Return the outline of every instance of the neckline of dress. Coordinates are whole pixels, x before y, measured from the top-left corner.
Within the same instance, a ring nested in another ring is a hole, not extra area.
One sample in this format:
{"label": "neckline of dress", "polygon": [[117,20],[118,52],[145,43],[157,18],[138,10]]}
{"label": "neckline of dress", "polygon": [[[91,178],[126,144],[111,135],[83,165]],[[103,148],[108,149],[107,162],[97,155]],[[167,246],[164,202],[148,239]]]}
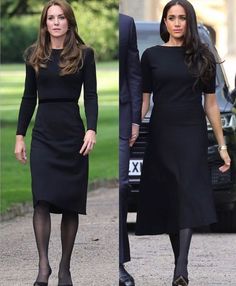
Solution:
{"label": "neckline of dress", "polygon": [[174,48],[184,48],[184,46],[173,46],[161,45],[157,45],[160,47],[167,48],[171,48],[169,49]]}
{"label": "neckline of dress", "polygon": [[63,49],[64,48],[57,49],[53,48],[50,50],[55,51],[62,51]]}

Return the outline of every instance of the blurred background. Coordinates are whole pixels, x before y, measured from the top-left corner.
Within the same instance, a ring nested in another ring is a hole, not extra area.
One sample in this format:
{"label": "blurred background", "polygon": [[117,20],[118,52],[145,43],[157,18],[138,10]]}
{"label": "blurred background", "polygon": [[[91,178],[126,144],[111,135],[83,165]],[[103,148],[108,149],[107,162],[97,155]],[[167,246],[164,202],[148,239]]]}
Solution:
{"label": "blurred background", "polygon": [[[225,59],[224,65],[229,81],[231,88],[233,89],[235,84],[236,64],[236,19],[235,15],[236,7],[236,0],[190,0],[194,7],[198,18],[198,22],[203,24],[210,28],[215,40],[217,49],[223,61]],[[138,0],[134,1],[128,0],[120,0],[120,12],[124,13],[131,16],[136,20],[149,21],[160,21],[163,8],[168,1],[166,0]]]}
{"label": "blurred background", "polygon": [[[31,193],[29,164],[23,166],[16,161],[14,155],[15,135],[19,108],[24,87],[25,69],[22,54],[27,47],[36,41],[39,27],[40,16],[43,6],[47,1],[43,0],[1,0],[1,37],[0,41],[1,47],[1,62],[0,79],[1,83],[0,96],[1,136],[1,187],[0,198],[1,214],[5,213],[13,205],[17,203],[23,203],[31,200]],[[118,41],[118,9],[119,5],[117,0],[105,0],[101,1],[91,0],[72,0],[68,1],[72,6],[77,19],[78,29],[80,35],[86,44],[94,48],[97,61],[97,73],[99,104],[99,117],[96,146],[90,157],[90,186],[105,184],[111,181],[117,180],[118,172],[118,63],[117,59]],[[33,124],[34,118],[33,118],[26,137],[28,160],[30,149],[31,131]],[[80,106],[83,107],[83,97],[81,93]]]}

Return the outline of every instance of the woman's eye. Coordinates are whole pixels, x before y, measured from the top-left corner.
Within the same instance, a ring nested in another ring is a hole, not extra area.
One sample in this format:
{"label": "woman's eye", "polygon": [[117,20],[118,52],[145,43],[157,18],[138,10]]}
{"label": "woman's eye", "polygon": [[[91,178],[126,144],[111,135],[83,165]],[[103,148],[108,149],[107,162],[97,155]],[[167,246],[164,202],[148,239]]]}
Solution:
{"label": "woman's eye", "polygon": [[60,16],[59,19],[65,19],[65,17],[64,16]]}
{"label": "woman's eye", "polygon": [[174,18],[175,17],[171,16],[167,18],[170,20],[173,20]]}
{"label": "woman's eye", "polygon": [[186,16],[183,16],[179,18],[182,20],[186,20]]}
{"label": "woman's eye", "polygon": [[52,20],[54,18],[52,17],[48,17],[48,20]]}

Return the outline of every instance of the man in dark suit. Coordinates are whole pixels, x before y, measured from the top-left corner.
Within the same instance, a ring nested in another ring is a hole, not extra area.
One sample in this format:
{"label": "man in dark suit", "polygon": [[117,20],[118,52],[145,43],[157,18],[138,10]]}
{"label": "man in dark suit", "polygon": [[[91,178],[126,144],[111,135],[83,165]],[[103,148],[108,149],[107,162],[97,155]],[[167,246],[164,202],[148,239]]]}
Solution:
{"label": "man in dark suit", "polygon": [[133,277],[125,270],[124,263],[130,261],[130,252],[127,228],[127,198],[129,190],[128,180],[129,162],[129,157],[130,147],[133,145],[139,134],[139,126],[141,122],[141,107],[142,103],[141,80],[141,70],[139,57],[139,53],[137,47],[136,27],[133,18],[120,13],[119,18],[119,113],[119,183],[119,215],[120,213],[119,222],[119,285],[130,286],[135,285]]}

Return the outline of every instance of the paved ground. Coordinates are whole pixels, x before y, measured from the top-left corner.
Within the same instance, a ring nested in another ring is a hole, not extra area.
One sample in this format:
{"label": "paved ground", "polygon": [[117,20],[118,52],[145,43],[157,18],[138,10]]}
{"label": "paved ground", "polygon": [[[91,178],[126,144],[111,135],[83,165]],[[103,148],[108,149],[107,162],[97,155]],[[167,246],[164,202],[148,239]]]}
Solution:
{"label": "paved ground", "polygon": [[[80,217],[80,227],[75,246],[72,263],[72,275],[75,286],[118,286],[118,189],[100,189],[89,194],[88,203],[88,215]],[[190,286],[236,286],[236,234],[194,234],[190,255],[189,271],[190,275]],[[8,222],[1,223],[1,236],[0,251],[1,255],[0,276],[0,286],[32,286],[37,272],[37,257],[31,220],[31,213],[23,217],[19,217]],[[134,276],[136,280],[136,286],[171,286],[173,267],[173,259],[168,237],[164,235],[149,237],[151,236],[138,237],[131,233],[130,236],[132,261],[127,264],[127,268]],[[53,273],[50,279],[49,286],[57,285],[58,262],[60,258],[60,234],[59,229],[60,215],[52,215],[52,234],[50,244],[50,256]],[[135,221],[135,217],[132,213],[129,217],[129,221]]]}
{"label": "paved ground", "polygon": [[[112,286],[118,284],[118,193],[117,189],[100,189],[93,192],[89,193],[88,201],[87,216],[80,216],[80,226],[74,250],[71,269],[73,281],[75,286]],[[32,222],[31,224],[32,213],[23,217],[19,217],[8,222],[1,223],[1,236],[0,251],[1,255],[0,278],[0,286],[32,286],[36,276],[37,270],[37,254],[33,235]],[[53,271],[49,282],[49,286],[57,285],[58,262],[60,258],[60,233],[59,229],[60,223],[60,215],[52,215],[52,233],[50,243],[50,260]]]}
{"label": "paved ground", "polygon": [[[194,234],[189,259],[189,270],[190,286],[216,286],[220,285],[229,286],[236,286],[236,234]],[[132,261],[128,263],[126,268],[132,273],[136,281],[136,286],[170,286],[171,284],[173,273],[173,258],[171,248],[168,237],[165,235],[153,236],[146,236],[138,237],[131,234],[130,235]],[[135,221],[134,215],[129,215],[129,221]]]}

